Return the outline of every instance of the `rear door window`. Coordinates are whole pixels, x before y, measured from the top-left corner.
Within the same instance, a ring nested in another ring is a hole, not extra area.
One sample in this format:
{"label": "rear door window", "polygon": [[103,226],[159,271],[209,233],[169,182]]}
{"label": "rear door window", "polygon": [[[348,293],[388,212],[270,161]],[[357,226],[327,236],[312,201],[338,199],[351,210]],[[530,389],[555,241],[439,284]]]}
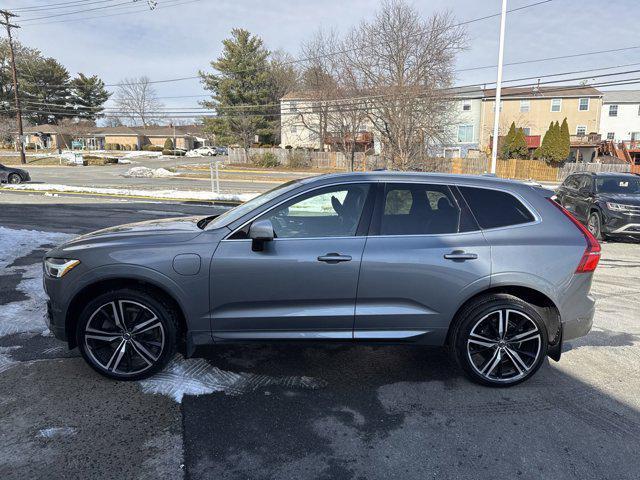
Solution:
{"label": "rear door window", "polygon": [[531,212],[525,207],[523,203],[510,193],[491,189],[471,187],[458,187],[468,204],[480,227],[484,229],[495,228],[522,224],[531,222],[536,219]]}
{"label": "rear door window", "polygon": [[474,230],[478,229],[466,206],[461,207],[457,198],[448,186],[432,184],[390,184],[385,184],[381,205],[376,216],[376,221],[378,225],[374,234],[387,235],[413,235],[436,234],[448,234]]}

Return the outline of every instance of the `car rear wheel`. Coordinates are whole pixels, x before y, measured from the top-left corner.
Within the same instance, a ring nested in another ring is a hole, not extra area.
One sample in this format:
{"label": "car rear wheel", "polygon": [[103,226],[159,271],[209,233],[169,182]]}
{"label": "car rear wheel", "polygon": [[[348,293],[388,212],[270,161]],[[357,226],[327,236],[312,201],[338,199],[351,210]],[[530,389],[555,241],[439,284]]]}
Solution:
{"label": "car rear wheel", "polygon": [[597,240],[603,240],[602,227],[601,217],[598,212],[594,211],[589,216],[587,223],[587,228]]}
{"label": "car rear wheel", "polygon": [[484,385],[496,387],[506,387],[515,385],[528,379],[541,367],[547,352],[547,334],[544,322],[538,312],[531,305],[515,296],[504,294],[495,294],[481,297],[465,308],[459,315],[453,337],[453,352],[457,362],[471,380]]}
{"label": "car rear wheel", "polygon": [[87,304],[81,313],[77,327],[77,343],[84,358],[96,371],[110,378],[121,380],[139,380],[150,376],[162,369],[167,363],[175,351],[177,324],[176,315],[171,306],[148,292],[130,289],[121,289],[102,294]]}
{"label": "car rear wheel", "polygon": [[15,173],[13,173],[8,176],[8,183],[13,184],[20,184],[22,181],[21,176]]}

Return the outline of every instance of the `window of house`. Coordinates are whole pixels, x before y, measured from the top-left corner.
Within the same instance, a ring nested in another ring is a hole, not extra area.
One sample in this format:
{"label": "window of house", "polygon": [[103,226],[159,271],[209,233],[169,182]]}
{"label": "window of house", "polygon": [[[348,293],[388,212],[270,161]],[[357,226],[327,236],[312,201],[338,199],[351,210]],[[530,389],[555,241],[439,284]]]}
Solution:
{"label": "window of house", "polygon": [[559,112],[561,111],[562,99],[558,98],[555,98],[551,100],[551,112]]}
{"label": "window of house", "polygon": [[615,136],[615,133],[613,132],[608,132],[606,137],[608,141],[609,140],[614,140]]}
{"label": "window of house", "polygon": [[[501,99],[500,104],[500,112],[504,111],[503,110],[503,102]],[[495,100],[493,103],[493,112],[495,112]]]}
{"label": "window of house", "polygon": [[459,187],[459,189],[469,205],[474,216],[481,228],[485,229],[516,225],[530,222],[534,220],[532,213],[516,198],[512,195],[506,192],[495,190],[471,187]]}
{"label": "window of house", "polygon": [[609,105],[609,111],[608,113],[610,117],[617,117],[618,113],[618,105]]}
{"label": "window of house", "polygon": [[576,129],[576,135],[581,136],[587,135],[586,134],[586,126],[582,125],[578,125]]}
{"label": "window of house", "polygon": [[462,155],[461,154],[460,148],[451,147],[445,148],[444,149],[444,157],[447,158],[458,158]]}
{"label": "window of house", "polygon": [[462,110],[465,111],[470,111],[471,109],[471,101],[469,100],[464,100],[462,103]]}
{"label": "window of house", "polygon": [[297,103],[295,102],[290,102],[289,107],[291,112],[293,113],[298,111],[297,107]]}
{"label": "window of house", "polygon": [[469,124],[470,125],[458,125],[458,133],[457,138],[459,143],[473,143],[474,132],[473,125]]}
{"label": "window of house", "polygon": [[424,184],[386,184],[382,212],[376,219],[380,222],[379,231],[380,235],[404,235],[447,234],[478,229],[467,209],[461,209],[449,187],[444,185]]}
{"label": "window of house", "polygon": [[531,128],[529,127],[523,127],[523,132],[525,136],[530,136],[531,134]]}
{"label": "window of house", "polygon": [[264,214],[259,219],[269,219],[273,225],[276,238],[342,237],[355,235],[369,191],[369,184],[349,184],[323,188],[298,197]]}
{"label": "window of house", "polygon": [[588,111],[589,109],[589,98],[580,98],[579,101],[579,111]]}
{"label": "window of house", "polygon": [[530,101],[528,100],[521,100],[520,103],[520,112],[525,113],[529,112],[530,110]]}

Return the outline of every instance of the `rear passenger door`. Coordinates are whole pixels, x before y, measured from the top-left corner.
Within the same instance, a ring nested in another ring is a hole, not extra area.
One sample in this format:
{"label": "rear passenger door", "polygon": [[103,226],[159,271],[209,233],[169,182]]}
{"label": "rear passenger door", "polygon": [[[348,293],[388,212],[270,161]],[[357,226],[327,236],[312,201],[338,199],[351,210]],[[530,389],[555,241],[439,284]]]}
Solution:
{"label": "rear passenger door", "polygon": [[444,339],[451,319],[466,292],[489,286],[491,266],[490,248],[464,201],[455,187],[438,184],[412,183],[388,183],[380,186],[370,229],[362,259],[356,306],[354,338],[364,340],[387,339],[419,339],[429,344],[441,344]]}

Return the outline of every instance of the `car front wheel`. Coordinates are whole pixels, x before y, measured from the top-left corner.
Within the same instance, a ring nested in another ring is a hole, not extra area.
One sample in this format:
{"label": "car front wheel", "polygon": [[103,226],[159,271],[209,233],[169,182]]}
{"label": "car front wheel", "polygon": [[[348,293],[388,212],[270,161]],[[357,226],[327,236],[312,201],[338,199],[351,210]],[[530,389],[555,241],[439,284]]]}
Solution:
{"label": "car front wheel", "polygon": [[13,173],[8,176],[8,183],[13,184],[20,184],[22,181],[21,177],[17,174],[15,173]]}
{"label": "car front wheel", "polygon": [[77,326],[77,343],[84,358],[94,370],[110,378],[121,380],[139,380],[150,376],[162,369],[167,363],[175,351],[177,323],[176,315],[170,305],[148,292],[130,289],[121,289],[102,294],[87,304],[81,313]]}
{"label": "car front wheel", "polygon": [[484,385],[496,387],[513,386],[530,378],[541,367],[547,352],[547,334],[544,322],[539,314],[531,305],[517,297],[506,294],[495,294],[481,297],[471,303],[459,315],[453,337],[453,352],[457,362],[471,380]]}
{"label": "car front wheel", "polygon": [[589,216],[587,223],[587,227],[594,237],[599,240],[603,240],[602,227],[602,223],[600,214],[594,210]]}

